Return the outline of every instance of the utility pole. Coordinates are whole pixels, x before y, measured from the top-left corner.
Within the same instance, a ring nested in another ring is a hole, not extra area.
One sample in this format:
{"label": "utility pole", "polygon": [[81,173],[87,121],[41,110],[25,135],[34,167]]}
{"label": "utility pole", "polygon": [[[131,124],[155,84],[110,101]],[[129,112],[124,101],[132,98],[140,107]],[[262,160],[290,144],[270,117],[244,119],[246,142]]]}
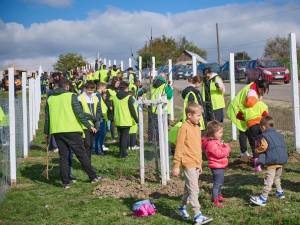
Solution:
{"label": "utility pole", "polygon": [[217,22],[216,24],[216,32],[217,42],[217,46],[218,60],[218,64],[221,65],[221,62],[220,49],[219,34],[219,27]]}

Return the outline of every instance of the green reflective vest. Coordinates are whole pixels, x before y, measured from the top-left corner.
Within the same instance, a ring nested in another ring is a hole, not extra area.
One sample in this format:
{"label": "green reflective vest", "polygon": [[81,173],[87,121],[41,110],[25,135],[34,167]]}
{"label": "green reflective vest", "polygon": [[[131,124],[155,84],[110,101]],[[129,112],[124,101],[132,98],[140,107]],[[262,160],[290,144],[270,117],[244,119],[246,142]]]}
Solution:
{"label": "green reflective vest", "polygon": [[108,117],[107,112],[108,112],[108,108],[102,97],[101,98],[101,108],[103,117],[105,121],[108,121]]}
{"label": "green reflective vest", "polygon": [[[190,95],[193,95],[194,99],[196,104],[199,104],[198,100],[194,92],[190,91],[186,96],[184,100],[183,112],[182,121],[185,121],[186,119],[186,114],[185,112],[188,105],[188,100]],[[203,114],[200,119],[199,124],[201,130],[205,130],[205,124],[203,116]]]}
{"label": "green reflective vest", "polygon": [[86,81],[93,81],[94,80],[94,76],[93,73],[88,73],[86,76]]}
{"label": "green reflective vest", "polygon": [[100,72],[100,82],[105,83],[109,82],[108,81],[108,71],[105,69],[101,69]]}
{"label": "green reflective vest", "polygon": [[115,125],[118,126],[124,126],[131,127],[132,125],[132,119],[128,105],[130,95],[129,95],[124,98],[120,100],[117,96],[113,96],[114,112],[114,117]]}
{"label": "green reflective vest", "polygon": [[[151,100],[156,100],[161,96],[163,95],[166,85],[167,84],[164,84],[162,85],[157,88],[152,87],[151,92]],[[158,114],[157,113],[157,107],[156,105],[152,105],[152,113]]]}
{"label": "green reflective vest", "polygon": [[98,69],[95,73],[94,71],[93,78],[93,80],[98,81],[100,80],[100,72]]}
{"label": "green reflective vest", "polygon": [[0,107],[0,126],[3,127],[7,127],[9,124],[8,118],[5,114],[1,106]]}
{"label": "green reflective vest", "polygon": [[112,69],[111,72],[111,77],[114,77],[118,75],[119,70],[116,70],[116,71]]}
{"label": "green reflective vest", "polygon": [[[216,87],[216,80],[220,80],[222,79],[218,76],[215,76],[217,77],[211,79],[210,82],[210,89],[211,101],[213,110],[222,109],[220,108],[225,108],[225,102],[223,93]],[[201,92],[204,102],[205,100],[205,83],[202,83],[202,94]]]}
{"label": "green reflective vest", "polygon": [[[129,134],[136,134],[138,131],[138,125],[132,117],[132,126],[130,127]],[[135,100],[134,106],[136,113],[137,115],[138,113],[138,105],[136,101]]]}
{"label": "green reflective vest", "polygon": [[47,102],[49,107],[50,127],[50,134],[60,133],[79,132],[83,132],[80,122],[77,119],[72,108],[72,93],[67,92],[59,95],[52,95],[48,98]]}
{"label": "green reflective vest", "polygon": [[168,136],[169,143],[174,144],[172,145],[176,145],[178,132],[179,128],[181,127],[183,123],[181,121],[177,123],[174,126],[169,129]]}
{"label": "green reflective vest", "polygon": [[266,111],[267,113],[268,111],[268,107],[263,101],[259,101],[252,107],[246,108],[245,106],[242,111],[242,112],[244,116],[246,123],[251,120],[255,119],[259,117],[261,117],[262,113]]}
{"label": "green reflective vest", "polygon": [[245,131],[247,130],[247,126],[246,121],[240,120],[236,117],[239,112],[243,112],[245,108],[244,104],[248,93],[250,89],[250,86],[254,83],[251,83],[247,85],[242,89],[241,89],[235,97],[230,103],[227,110],[227,115],[230,119],[237,127],[240,131]]}
{"label": "green reflective vest", "polygon": [[111,89],[107,89],[108,92],[110,96],[110,98],[108,99],[113,100],[113,97],[115,97],[117,93],[115,90]]}
{"label": "green reflective vest", "polygon": [[[83,112],[86,113],[90,114],[92,115],[91,111],[90,110],[84,94],[80,94],[78,98],[81,103],[83,108]],[[93,107],[93,115],[95,115],[96,115],[97,111],[97,107],[99,100],[97,96],[93,95],[92,97],[94,109]],[[94,126],[93,122],[89,120],[89,123],[93,126]],[[82,125],[83,129],[88,129],[83,125]]]}

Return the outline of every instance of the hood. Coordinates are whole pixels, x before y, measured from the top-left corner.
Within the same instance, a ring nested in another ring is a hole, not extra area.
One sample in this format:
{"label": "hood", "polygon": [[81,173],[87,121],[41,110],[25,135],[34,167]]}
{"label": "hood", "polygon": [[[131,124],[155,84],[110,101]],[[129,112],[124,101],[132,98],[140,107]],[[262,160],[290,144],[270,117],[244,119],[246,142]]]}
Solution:
{"label": "hood", "polygon": [[185,98],[189,92],[193,91],[197,96],[198,92],[200,91],[193,86],[189,86],[187,87],[184,89],[183,88],[182,94],[182,98],[185,99]]}
{"label": "hood", "polygon": [[61,88],[57,88],[53,90],[49,93],[49,96],[58,95],[68,92]]}
{"label": "hood", "polygon": [[121,100],[125,98],[125,97],[129,95],[129,93],[122,90],[120,90],[119,92],[118,90],[116,97],[117,95],[117,98]]}
{"label": "hood", "polygon": [[162,77],[160,76],[156,78],[153,82],[153,87],[156,88],[157,88],[166,83],[166,80]]}
{"label": "hood", "polygon": [[218,74],[213,72],[210,78],[210,80],[217,76]]}

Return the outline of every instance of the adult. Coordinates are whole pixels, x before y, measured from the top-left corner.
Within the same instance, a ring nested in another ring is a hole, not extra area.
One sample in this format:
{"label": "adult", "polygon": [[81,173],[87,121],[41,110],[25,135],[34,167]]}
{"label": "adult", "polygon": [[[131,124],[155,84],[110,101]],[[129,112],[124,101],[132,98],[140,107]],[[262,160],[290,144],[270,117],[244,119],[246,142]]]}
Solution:
{"label": "adult", "polygon": [[[201,82],[201,78],[198,74],[197,76],[194,76],[189,82],[189,86],[185,88],[182,92],[182,98],[184,99],[183,114],[182,118],[183,122],[186,120],[186,109],[189,103],[195,103],[201,106],[202,109],[204,109],[204,106],[202,96],[200,90]],[[199,125],[201,130],[205,130],[206,126],[206,124],[205,111],[203,110],[202,116],[200,119]]]}
{"label": "adult", "polygon": [[96,129],[88,122],[83,113],[82,108],[77,99],[76,95],[70,92],[66,91],[67,87],[65,86],[71,86],[70,82],[62,78],[59,83],[58,88],[54,90],[54,92],[47,100],[45,111],[45,129],[44,127],[45,136],[48,140],[48,134],[53,135],[58,146],[60,159],[59,161],[60,167],[60,173],[64,189],[70,188],[71,182],[69,175],[70,173],[70,169],[68,159],[69,150],[72,150],[75,154],[84,170],[89,177],[92,183],[100,181],[102,178],[96,175],[96,173],[92,166],[84,147],[82,135],[83,135],[82,124],[93,132],[95,133]]}
{"label": "adult", "polygon": [[[258,79],[245,86],[242,90],[240,90],[233,100],[230,103],[228,107],[227,114],[231,120],[237,127],[239,131],[239,138],[241,154],[242,157],[249,157],[250,155],[247,150],[246,136],[248,138],[253,154],[255,147],[255,139],[260,133],[259,122],[261,118],[261,115],[256,116],[255,114],[260,113],[257,111],[263,111],[264,114],[264,109],[260,106],[264,105],[262,104],[257,105],[261,100],[264,95],[269,92],[269,84],[266,80]],[[245,120],[245,114],[250,118]]]}
{"label": "adult", "polygon": [[215,73],[209,68],[205,68],[203,72],[204,76],[202,86],[202,96],[205,103],[206,118],[208,122],[209,121],[216,120],[220,122],[223,122],[224,118],[224,113],[223,111],[225,107],[224,92],[225,94],[225,87],[223,83],[222,79],[219,75]]}

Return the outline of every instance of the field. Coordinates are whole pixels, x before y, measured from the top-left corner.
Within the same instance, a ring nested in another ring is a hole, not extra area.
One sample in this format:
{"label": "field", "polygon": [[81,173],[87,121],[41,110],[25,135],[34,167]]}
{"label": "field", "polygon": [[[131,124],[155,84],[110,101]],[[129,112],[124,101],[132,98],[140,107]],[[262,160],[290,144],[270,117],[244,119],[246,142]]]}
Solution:
{"label": "field", "polygon": [[[61,225],[100,224],[122,225],[145,224],[161,225],[192,224],[192,222],[182,222],[176,212],[182,192],[183,184],[181,178],[172,179],[169,185],[165,189],[161,187],[155,173],[153,158],[154,150],[153,146],[147,145],[146,150],[147,163],[146,168],[146,186],[138,185],[139,169],[138,152],[130,152],[128,159],[119,159],[117,146],[110,145],[110,151],[105,157],[93,156],[92,163],[100,175],[106,177],[101,184],[90,184],[87,177],[80,168],[79,162],[75,161],[73,173],[78,179],[77,183],[73,185],[71,189],[64,190],[60,184],[57,153],[51,154],[50,179],[46,180],[42,175],[46,158],[45,145],[42,133],[43,124],[41,119],[40,129],[30,152],[30,156],[20,164],[17,175],[18,179],[17,186],[8,190],[6,197],[0,206],[0,224],[15,225],[27,225],[57,224]],[[204,171],[200,178],[201,189],[199,199],[202,206],[202,212],[214,218],[213,224],[219,225],[248,224],[263,225],[288,224],[293,225],[300,224],[300,194],[300,176],[299,155],[292,152],[292,137],[286,136],[290,152],[290,161],[285,167],[282,182],[286,195],[286,199],[282,200],[275,199],[274,192],[270,195],[268,205],[263,208],[251,206],[248,201],[250,195],[259,194],[263,186],[263,174],[255,175],[248,164],[239,160],[239,150],[236,142],[230,142],[230,124],[225,124],[225,140],[231,143],[232,149],[229,168],[226,172],[224,194],[226,200],[224,209],[214,208],[210,200],[211,181],[212,177],[205,161],[204,166]],[[139,199],[148,197],[152,199],[157,208],[158,214],[145,218],[133,218],[131,210],[133,203]]]}

